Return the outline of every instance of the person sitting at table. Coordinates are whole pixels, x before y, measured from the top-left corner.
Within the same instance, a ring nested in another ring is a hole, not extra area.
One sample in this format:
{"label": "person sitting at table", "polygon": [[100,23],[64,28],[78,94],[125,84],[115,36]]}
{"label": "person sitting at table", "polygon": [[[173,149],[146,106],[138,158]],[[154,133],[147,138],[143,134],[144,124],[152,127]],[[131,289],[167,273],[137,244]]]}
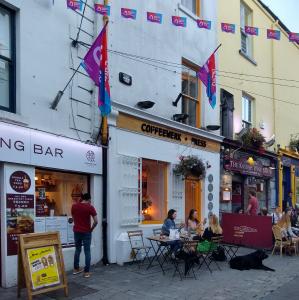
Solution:
{"label": "person sitting at table", "polygon": [[219,223],[219,221],[216,215],[212,214],[209,217],[209,224],[207,228],[205,230],[202,236],[203,239],[206,240],[210,241],[212,237],[214,237],[222,235],[223,231]]}
{"label": "person sitting at table", "polygon": [[[176,220],[177,214],[176,210],[172,209],[171,208],[168,212],[167,216],[162,227],[161,235],[169,236],[170,234],[170,230],[172,229],[176,229],[175,218]],[[175,258],[175,254],[178,249],[180,248],[181,244],[179,240],[175,240],[173,241],[169,241],[167,242],[170,247],[171,257],[174,258]]]}
{"label": "person sitting at table", "polygon": [[291,214],[291,209],[287,208],[285,212],[282,216],[280,220],[277,222],[277,226],[280,227],[283,240],[290,240],[293,242],[298,242],[299,240],[297,236],[293,231],[291,226],[291,222],[290,218]]}
{"label": "person sitting at table", "polygon": [[187,220],[187,227],[188,233],[191,233],[201,235],[202,225],[203,227],[206,223],[206,217],[203,222],[202,224],[198,219],[198,213],[196,209],[191,209],[189,215],[188,219]]}
{"label": "person sitting at table", "polygon": [[279,206],[276,206],[275,210],[272,214],[272,224],[275,225],[276,225],[281,218],[282,216],[282,214]]}

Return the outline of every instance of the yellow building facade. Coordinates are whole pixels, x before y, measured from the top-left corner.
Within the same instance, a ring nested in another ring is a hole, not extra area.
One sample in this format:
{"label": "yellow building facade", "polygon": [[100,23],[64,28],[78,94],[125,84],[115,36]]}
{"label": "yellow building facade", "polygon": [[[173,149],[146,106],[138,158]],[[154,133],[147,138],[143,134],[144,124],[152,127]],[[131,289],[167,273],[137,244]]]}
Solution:
{"label": "yellow building facade", "polygon": [[[219,41],[222,45],[218,52],[217,82],[219,89],[219,98],[222,102],[225,97],[231,98],[231,111],[230,120],[221,113],[222,134],[231,139],[236,139],[238,133],[245,127],[256,127],[272,145],[267,149],[279,154],[281,164],[277,166],[277,178],[278,202],[281,206],[289,191],[293,192],[293,203],[299,202],[299,182],[297,174],[299,178],[299,155],[289,149],[291,136],[299,133],[299,43],[289,42],[287,28],[260,0],[218,0],[219,22],[236,24],[235,34],[223,32],[219,24]],[[280,40],[267,39],[267,29],[280,30]],[[258,36],[248,36],[243,29],[245,25],[259,28]]]}

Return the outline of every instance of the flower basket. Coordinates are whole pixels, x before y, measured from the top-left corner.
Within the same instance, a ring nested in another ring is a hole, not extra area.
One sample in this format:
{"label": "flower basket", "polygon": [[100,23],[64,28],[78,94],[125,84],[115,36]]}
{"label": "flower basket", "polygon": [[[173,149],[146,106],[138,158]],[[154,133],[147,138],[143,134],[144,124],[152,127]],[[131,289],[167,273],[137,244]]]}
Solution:
{"label": "flower basket", "polygon": [[243,135],[241,139],[243,143],[243,146],[246,147],[252,148],[259,149],[263,148],[264,142],[265,144],[265,139],[263,135],[255,128],[251,128],[247,133]]}
{"label": "flower basket", "polygon": [[289,147],[292,151],[297,152],[299,152],[299,134],[295,135],[292,135],[291,138],[289,145]]}
{"label": "flower basket", "polygon": [[193,177],[195,177],[199,179],[203,179],[204,178],[206,173],[206,169],[205,165],[201,159],[200,159],[196,156],[182,156],[181,155],[179,164],[174,168],[174,172],[176,175],[180,175],[184,178]]}

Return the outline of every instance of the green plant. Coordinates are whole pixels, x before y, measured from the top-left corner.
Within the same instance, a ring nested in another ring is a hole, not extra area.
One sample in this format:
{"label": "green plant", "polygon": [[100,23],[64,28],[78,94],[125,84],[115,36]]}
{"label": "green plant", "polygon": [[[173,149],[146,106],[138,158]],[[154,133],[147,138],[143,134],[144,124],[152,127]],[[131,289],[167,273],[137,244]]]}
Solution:
{"label": "green plant", "polygon": [[196,156],[180,156],[180,162],[176,166],[174,169],[174,173],[178,175],[182,175],[184,179],[185,178],[191,177],[195,177],[199,179],[203,179],[204,178],[206,173],[206,169],[205,165],[201,159]]}
{"label": "green plant", "polygon": [[249,129],[247,133],[246,133],[241,137],[241,141],[242,141],[244,147],[250,147],[259,149],[263,147],[263,145],[265,142],[265,137],[255,128],[251,128],[253,129]]}

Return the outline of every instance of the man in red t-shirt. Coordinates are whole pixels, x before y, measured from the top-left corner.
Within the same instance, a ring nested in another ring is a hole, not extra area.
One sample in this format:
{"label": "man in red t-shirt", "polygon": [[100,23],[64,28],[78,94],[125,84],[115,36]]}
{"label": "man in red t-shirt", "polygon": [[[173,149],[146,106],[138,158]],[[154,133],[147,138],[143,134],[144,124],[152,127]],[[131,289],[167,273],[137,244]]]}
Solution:
{"label": "man in red t-shirt", "polygon": [[[87,193],[82,195],[82,202],[73,204],[71,211],[74,222],[74,228],[73,226],[75,244],[74,267],[73,275],[83,272],[84,270],[79,268],[79,262],[82,245],[83,243],[85,258],[84,278],[90,278],[90,273],[89,273],[91,257],[90,248],[91,242],[92,232],[98,223],[96,210],[90,203],[91,199],[90,195],[91,194]],[[91,227],[91,217],[93,219],[93,223]]]}
{"label": "man in red t-shirt", "polygon": [[258,206],[259,208],[258,202],[258,198],[257,200],[256,195],[254,191],[250,191],[249,194],[249,204],[246,212],[250,215],[252,215],[256,216],[258,213]]}

